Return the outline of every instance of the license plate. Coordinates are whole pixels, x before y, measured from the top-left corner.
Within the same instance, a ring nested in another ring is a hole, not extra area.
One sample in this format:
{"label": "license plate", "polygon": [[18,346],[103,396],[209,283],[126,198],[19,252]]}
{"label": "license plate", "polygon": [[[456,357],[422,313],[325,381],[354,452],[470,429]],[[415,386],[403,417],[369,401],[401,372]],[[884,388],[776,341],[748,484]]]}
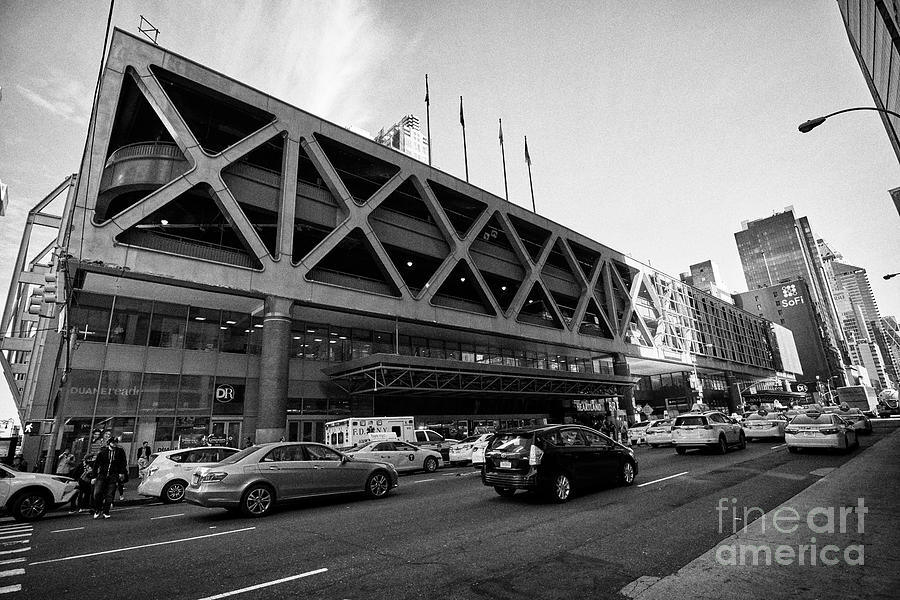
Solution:
{"label": "license plate", "polygon": [[816,432],[812,431],[805,431],[801,432],[801,435],[806,436],[812,436],[816,435]]}
{"label": "license plate", "polygon": [[511,461],[500,461],[499,467],[508,469],[513,467],[512,466]]}

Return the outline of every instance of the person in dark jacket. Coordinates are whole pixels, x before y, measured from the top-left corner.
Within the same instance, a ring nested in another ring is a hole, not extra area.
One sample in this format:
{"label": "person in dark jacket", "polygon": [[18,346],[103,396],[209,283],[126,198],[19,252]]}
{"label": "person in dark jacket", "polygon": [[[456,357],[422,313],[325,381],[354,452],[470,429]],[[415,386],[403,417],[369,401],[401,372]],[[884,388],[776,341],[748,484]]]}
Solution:
{"label": "person in dark jacket", "polygon": [[110,518],[110,510],[118,484],[125,481],[128,467],[126,454],[123,449],[118,446],[118,439],[111,436],[107,442],[107,447],[99,451],[94,462],[95,477],[93,481],[94,505],[94,519],[98,519],[101,515],[106,519]]}

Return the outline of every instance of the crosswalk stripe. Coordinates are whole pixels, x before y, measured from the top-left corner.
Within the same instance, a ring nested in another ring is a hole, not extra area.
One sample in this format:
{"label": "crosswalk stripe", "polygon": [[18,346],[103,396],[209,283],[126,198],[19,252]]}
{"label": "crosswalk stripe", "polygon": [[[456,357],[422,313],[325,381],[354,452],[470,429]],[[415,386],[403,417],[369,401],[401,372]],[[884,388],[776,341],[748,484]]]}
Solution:
{"label": "crosswalk stripe", "polygon": [[19,533],[21,534],[4,535],[0,535],[0,540],[4,540],[22,537],[27,537],[29,536],[33,533],[29,531],[30,532]]}
{"label": "crosswalk stripe", "polygon": [[0,577],[6,577],[13,576],[22,575],[26,572],[22,567],[17,569],[13,569],[2,571],[0,571]]}
{"label": "crosswalk stripe", "polygon": [[23,562],[26,560],[23,556],[19,558],[9,559],[4,560],[0,560],[0,565],[14,564],[15,563]]}
{"label": "crosswalk stripe", "polygon": [[9,586],[0,587],[0,594],[4,594],[16,592],[21,591],[22,587],[21,584],[17,584]]}
{"label": "crosswalk stripe", "polygon": [[29,551],[32,549],[29,547],[26,548],[0,551],[0,555],[4,555],[9,554]]}

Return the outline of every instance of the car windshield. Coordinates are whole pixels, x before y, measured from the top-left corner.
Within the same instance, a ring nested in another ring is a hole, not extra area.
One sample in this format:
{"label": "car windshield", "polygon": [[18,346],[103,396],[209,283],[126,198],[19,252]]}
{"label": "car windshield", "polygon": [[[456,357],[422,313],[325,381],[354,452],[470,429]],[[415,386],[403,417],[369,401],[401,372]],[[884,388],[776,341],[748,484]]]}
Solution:
{"label": "car windshield", "polygon": [[261,446],[251,446],[226,458],[222,460],[219,464],[233,464],[238,462],[247,456],[260,449]]}
{"label": "car windshield", "polygon": [[687,416],[683,417],[678,417],[675,422],[675,426],[702,426],[706,425],[704,417],[700,416]]}
{"label": "car windshield", "polygon": [[807,425],[814,424],[818,425],[825,424],[832,424],[832,415],[828,414],[815,414],[802,414],[795,417],[790,424],[795,425]]}
{"label": "car windshield", "polygon": [[475,436],[470,436],[465,438],[458,443],[470,443],[474,442],[478,440],[480,436],[478,435],[473,435]]}
{"label": "car windshield", "polygon": [[532,443],[533,437],[532,433],[502,433],[496,435],[490,446],[491,449],[509,453],[527,452],[530,448]]}
{"label": "car windshield", "polygon": [[377,441],[379,442],[371,442],[353,450],[353,452],[366,452],[373,451],[374,447],[382,443],[383,442]]}

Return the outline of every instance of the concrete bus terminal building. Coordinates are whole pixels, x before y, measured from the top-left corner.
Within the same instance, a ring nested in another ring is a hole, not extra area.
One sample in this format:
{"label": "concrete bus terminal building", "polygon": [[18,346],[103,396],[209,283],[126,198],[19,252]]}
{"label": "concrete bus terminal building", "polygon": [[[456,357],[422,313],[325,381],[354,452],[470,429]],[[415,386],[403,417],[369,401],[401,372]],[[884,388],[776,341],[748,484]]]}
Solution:
{"label": "concrete bus terminal building", "polygon": [[[437,428],[457,437],[481,428],[570,420],[594,423],[607,414],[633,414],[636,402],[661,412],[687,409],[697,398],[731,412],[739,404],[742,387],[761,380],[794,379],[778,348],[793,341],[773,334],[770,322],[700,291],[604,245],[414,159],[305,112],[117,29],[113,35],[81,167],[30,214],[2,321],[2,366],[24,420],[44,420],[43,435],[26,437],[25,458],[34,465],[44,451],[52,458],[64,447],[84,455],[110,435],[119,436],[132,461],[143,440],[160,449],[214,442],[238,446],[245,440],[323,440],[324,422],[347,416],[414,415],[418,426]],[[57,241],[32,256],[28,243],[36,225],[58,228]],[[43,212],[53,195],[67,200],[61,217]]]}

